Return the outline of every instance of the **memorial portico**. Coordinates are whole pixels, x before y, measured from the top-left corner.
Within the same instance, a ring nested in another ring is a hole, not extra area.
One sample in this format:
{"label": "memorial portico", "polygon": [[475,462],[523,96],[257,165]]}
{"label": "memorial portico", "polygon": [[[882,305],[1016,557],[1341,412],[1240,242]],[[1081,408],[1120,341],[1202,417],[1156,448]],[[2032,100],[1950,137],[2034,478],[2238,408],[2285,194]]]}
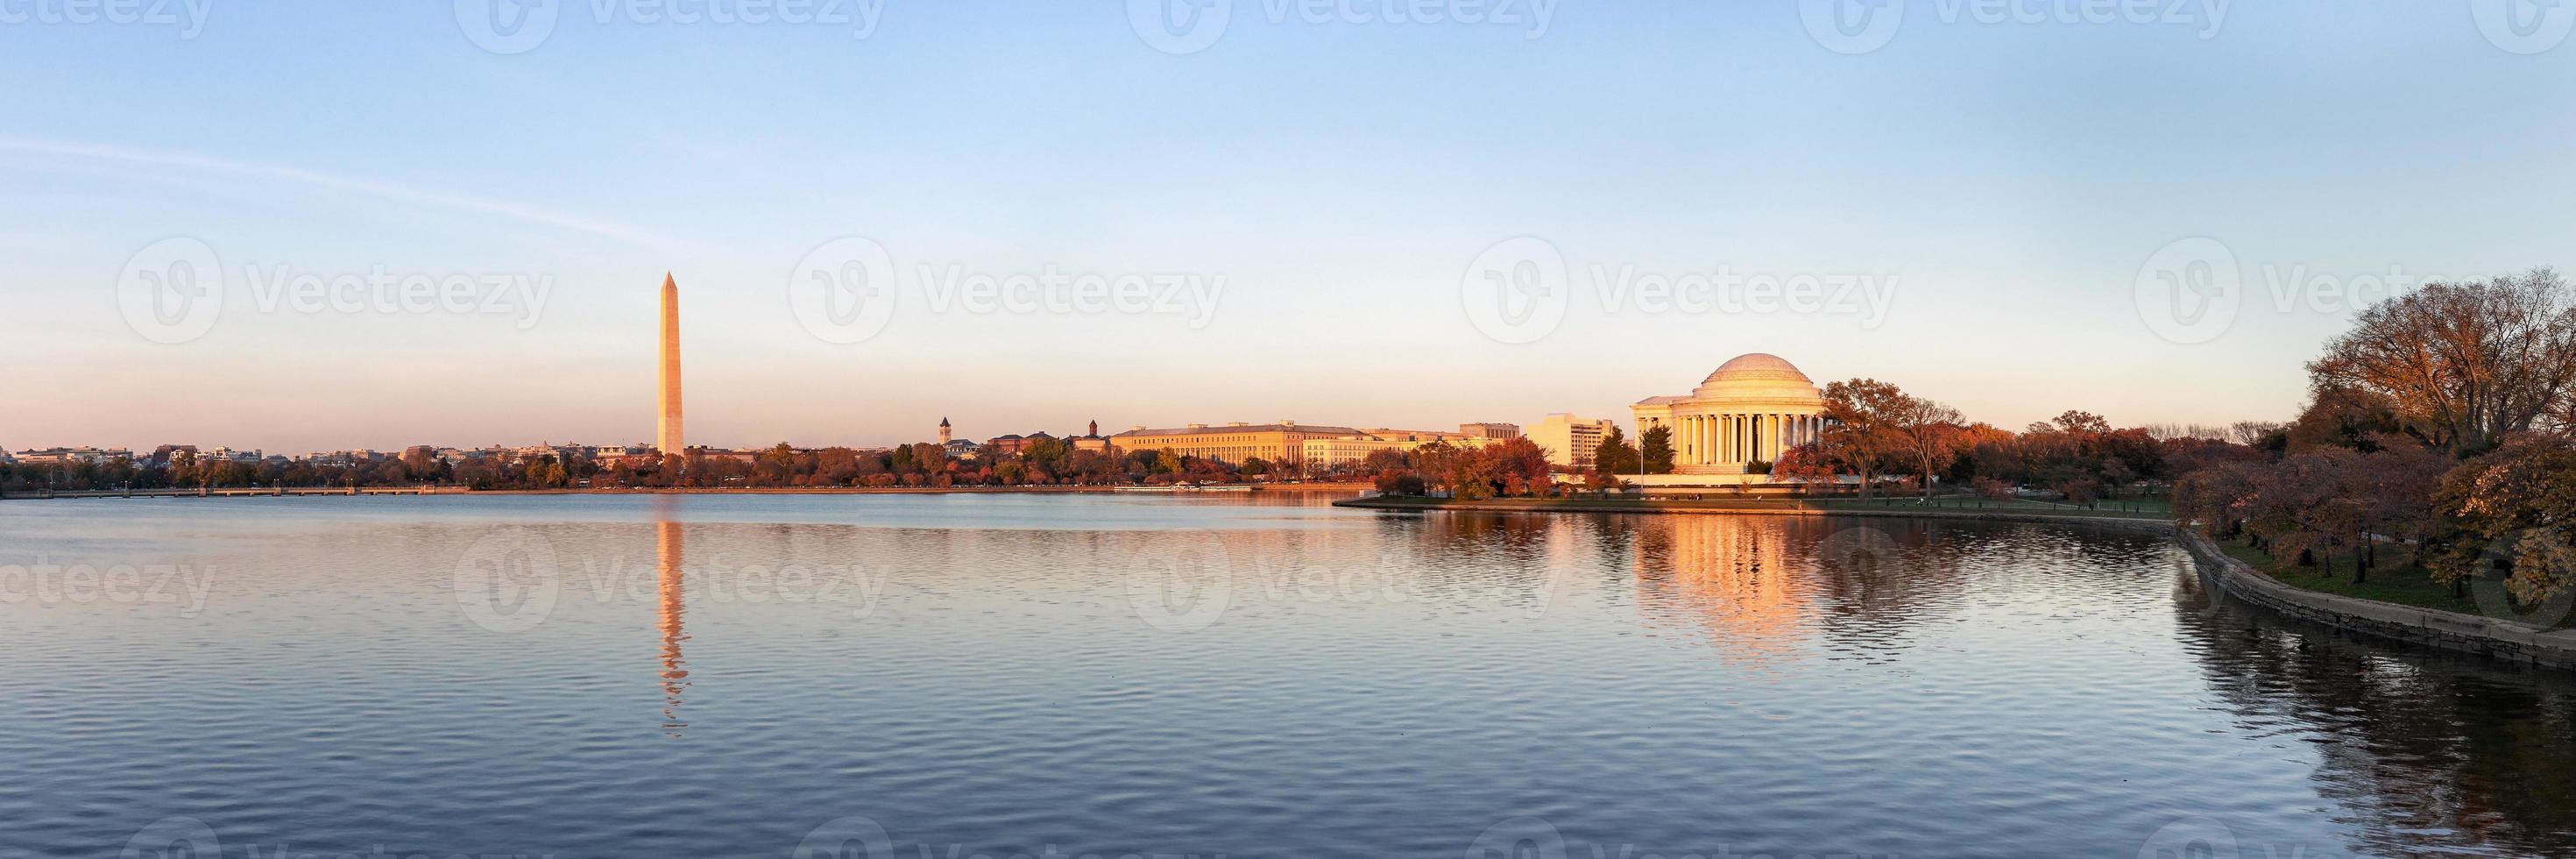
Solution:
{"label": "memorial portico", "polygon": [[1822,392],[1795,366],[1776,356],[1753,352],[1725,362],[1689,395],[1653,397],[1631,406],[1639,433],[1660,425],[1671,429],[1677,475],[1743,475],[1755,463],[1775,463],[1783,452],[1813,440],[1826,428]]}

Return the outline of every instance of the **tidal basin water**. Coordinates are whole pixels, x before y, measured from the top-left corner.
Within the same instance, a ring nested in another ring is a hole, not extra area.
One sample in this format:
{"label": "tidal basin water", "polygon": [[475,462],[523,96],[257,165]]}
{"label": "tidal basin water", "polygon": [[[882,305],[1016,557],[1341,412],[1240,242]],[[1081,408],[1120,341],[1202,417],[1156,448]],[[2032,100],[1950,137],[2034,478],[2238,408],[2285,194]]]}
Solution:
{"label": "tidal basin water", "polygon": [[2576,685],[2561,677],[2341,638],[2213,598],[2181,551],[2163,538],[2090,529],[1885,519],[1379,514],[1328,507],[1321,496],[617,496],[0,501],[0,857],[129,856],[1081,856],[2114,856],[2576,855]]}

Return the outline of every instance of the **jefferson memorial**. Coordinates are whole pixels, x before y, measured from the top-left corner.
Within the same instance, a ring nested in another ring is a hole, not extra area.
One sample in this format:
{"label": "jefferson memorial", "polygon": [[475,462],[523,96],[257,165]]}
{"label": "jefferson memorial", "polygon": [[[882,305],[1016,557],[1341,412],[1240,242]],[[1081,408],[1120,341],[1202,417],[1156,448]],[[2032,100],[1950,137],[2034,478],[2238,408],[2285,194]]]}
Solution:
{"label": "jefferson memorial", "polygon": [[1644,475],[1646,485],[1726,485],[1764,481],[1764,477],[1748,473],[1752,462],[1774,463],[1784,451],[1813,440],[1825,425],[1822,391],[1791,363],[1770,354],[1754,353],[1735,357],[1714,370],[1690,395],[1650,397],[1631,406],[1639,435],[1656,426],[1670,427],[1675,455],[1674,475]]}

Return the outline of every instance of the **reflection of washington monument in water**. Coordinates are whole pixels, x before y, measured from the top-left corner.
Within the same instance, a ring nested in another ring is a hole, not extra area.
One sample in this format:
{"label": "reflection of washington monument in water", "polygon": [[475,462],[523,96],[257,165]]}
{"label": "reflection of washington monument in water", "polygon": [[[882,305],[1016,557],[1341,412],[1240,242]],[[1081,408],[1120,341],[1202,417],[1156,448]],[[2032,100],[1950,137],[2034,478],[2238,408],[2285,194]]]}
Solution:
{"label": "reflection of washington monument in water", "polygon": [[683,627],[685,578],[682,570],[684,551],[681,523],[672,520],[667,509],[658,509],[657,514],[657,565],[660,598],[658,619],[662,637],[660,678],[665,702],[663,712],[665,729],[674,736],[687,725],[679,720],[677,713],[688,678],[681,644],[688,639]]}

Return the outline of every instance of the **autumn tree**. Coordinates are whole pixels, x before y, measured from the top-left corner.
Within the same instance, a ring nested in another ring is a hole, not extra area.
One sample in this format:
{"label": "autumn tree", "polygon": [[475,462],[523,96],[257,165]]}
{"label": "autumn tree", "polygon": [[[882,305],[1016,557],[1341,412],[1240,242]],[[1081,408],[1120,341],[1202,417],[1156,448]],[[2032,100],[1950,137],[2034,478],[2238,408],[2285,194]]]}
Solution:
{"label": "autumn tree", "polygon": [[1512,495],[1535,494],[1553,485],[1552,468],[1545,450],[1527,437],[1515,437],[1474,450],[1474,454],[1493,463],[1492,474],[1504,482],[1504,493]]}
{"label": "autumn tree", "polygon": [[2331,575],[2335,553],[2359,545],[2364,524],[2360,501],[2358,453],[2345,448],[2324,448],[2313,452],[2294,455],[2259,473],[2257,486],[2245,506],[2247,528],[2262,538],[2267,550],[2279,565],[2312,560]]}
{"label": "autumn tree", "polygon": [[2362,312],[2353,330],[2329,342],[2325,355],[2307,366],[2318,389],[2349,389],[2383,396],[2406,428],[2463,458],[2491,450],[2508,435],[2546,425],[2565,427],[2571,416],[2571,394],[2576,394],[2576,307],[2567,284],[2550,269],[2480,282],[2431,284],[2418,291],[2380,302]]}
{"label": "autumn tree", "polygon": [[2269,462],[2238,460],[2218,463],[2192,471],[2176,482],[2173,497],[2173,507],[2178,521],[2193,526],[2214,539],[2229,539],[2241,534],[2248,507],[2270,468]]}
{"label": "autumn tree", "polygon": [[2384,543],[2405,546],[2421,546],[2431,537],[2436,526],[2434,498],[2444,475],[2457,464],[2445,453],[2412,440],[2385,437],[2377,450],[2360,456],[2359,470],[2348,489],[2357,493],[2358,515],[2363,533],[2359,568],[2364,572],[2378,565],[2378,548]]}
{"label": "autumn tree", "polygon": [[1921,477],[1923,498],[1930,499],[1935,475],[1946,468],[1949,460],[1956,455],[1951,446],[1952,440],[1959,431],[1962,416],[1956,409],[1928,399],[1906,395],[1900,395],[1888,403],[1888,411],[1882,416],[1889,431],[1902,441],[1904,451],[1916,464]]}
{"label": "autumn tree", "polygon": [[1818,440],[1823,453],[1853,471],[1859,477],[1862,496],[1866,498],[1886,462],[1905,448],[1909,440],[1897,430],[1895,416],[1912,399],[1895,385],[1864,378],[1829,383],[1823,394],[1826,425]]}
{"label": "autumn tree", "polygon": [[2518,438],[2497,450],[2468,461],[2445,475],[2432,498],[2436,516],[2434,548],[2425,563],[2436,579],[2458,585],[2493,570],[2504,572],[2507,591],[2525,602],[2543,602],[2576,585],[2576,535],[2569,530],[2576,521],[2576,447],[2563,437],[2535,435]]}
{"label": "autumn tree", "polygon": [[2297,419],[2284,428],[2286,451],[2301,452],[2324,446],[2342,447],[2367,452],[2379,450],[2382,437],[2400,434],[2404,428],[2391,397],[2377,392],[2347,387],[2321,387],[2311,391],[2310,400]]}

